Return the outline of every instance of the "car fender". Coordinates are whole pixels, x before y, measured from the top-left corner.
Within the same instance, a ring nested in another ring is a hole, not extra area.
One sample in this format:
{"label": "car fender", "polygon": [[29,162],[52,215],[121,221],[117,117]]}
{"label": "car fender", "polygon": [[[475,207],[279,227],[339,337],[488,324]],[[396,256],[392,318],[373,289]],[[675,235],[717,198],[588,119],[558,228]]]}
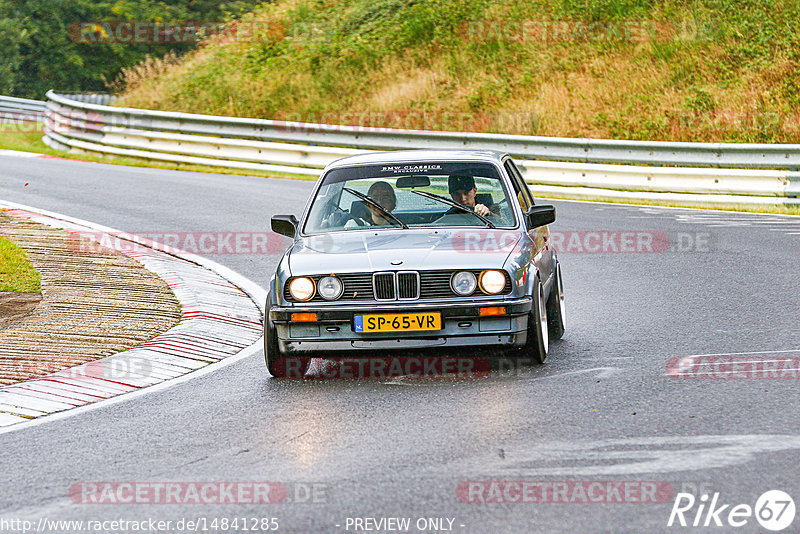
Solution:
{"label": "car fender", "polygon": [[530,296],[534,295],[535,285],[535,279],[539,278],[544,288],[545,294],[549,294],[551,290],[555,277],[554,277],[556,261],[555,251],[553,251],[552,259],[554,268],[550,270],[551,274],[546,278],[542,276],[542,270],[539,268],[546,259],[546,255],[549,251],[544,248],[539,248],[532,256],[528,267],[528,271],[526,277],[526,294]]}
{"label": "car fender", "polygon": [[542,261],[542,251],[540,250],[535,252],[535,242],[529,235],[523,234],[520,238],[504,263],[505,270],[510,273],[517,286],[522,285],[522,289],[517,291],[519,295],[533,296],[534,280],[539,274],[539,270],[537,265],[537,261]]}
{"label": "car fender", "polygon": [[283,283],[291,277],[291,273],[288,259],[291,249],[288,249],[283,255],[276,268],[275,274],[273,276],[270,281],[269,292],[272,298],[273,304],[285,306],[286,305],[291,305],[283,298],[283,292],[278,288],[283,286]]}

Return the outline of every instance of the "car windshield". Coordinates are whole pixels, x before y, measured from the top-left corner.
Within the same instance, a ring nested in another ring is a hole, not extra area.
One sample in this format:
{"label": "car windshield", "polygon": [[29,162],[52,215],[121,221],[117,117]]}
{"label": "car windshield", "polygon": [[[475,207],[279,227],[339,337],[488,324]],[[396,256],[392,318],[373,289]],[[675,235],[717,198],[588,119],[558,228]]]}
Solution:
{"label": "car windshield", "polygon": [[441,162],[431,163],[359,166],[333,169],[326,174],[313,202],[304,227],[304,233],[309,234],[365,229],[457,226],[474,227],[515,227],[516,220],[505,185],[496,167],[487,163],[463,163]]}

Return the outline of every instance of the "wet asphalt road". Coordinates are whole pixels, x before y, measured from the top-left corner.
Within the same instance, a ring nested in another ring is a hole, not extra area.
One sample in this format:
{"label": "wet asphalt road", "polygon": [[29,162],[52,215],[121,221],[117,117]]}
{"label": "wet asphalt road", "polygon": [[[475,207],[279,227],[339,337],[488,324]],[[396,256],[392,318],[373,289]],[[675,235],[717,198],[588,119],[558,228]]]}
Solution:
{"label": "wet asphalt road", "polygon": [[[67,418],[0,435],[0,520],[171,520],[184,520],[212,519],[236,518],[277,518],[280,532],[353,532],[359,518],[410,518],[409,531],[499,532],[675,532],[704,530],[667,525],[676,492],[719,493],[719,503],[753,505],[766,490],[779,489],[800,500],[800,380],[796,380],[800,349],[800,219],[779,217],[557,201],[558,218],[551,231],[562,239],[561,257],[568,308],[568,329],[563,340],[552,345],[547,365],[495,373],[478,380],[336,380],[280,381],[268,378],[261,353],[184,384]],[[264,231],[272,214],[301,212],[313,183],[309,182],[141,169],[52,160],[0,157],[0,199],[26,204],[132,232]],[[286,502],[266,505],[238,504],[75,504],[68,494],[72,484],[93,481],[141,482],[274,481],[287,486]],[[665,490],[651,503],[620,503],[612,490],[595,503],[582,502],[578,493],[559,503],[471,503],[456,489],[472,481],[534,481],[545,485],[570,480],[570,491],[612,481],[634,490],[646,480]],[[785,379],[678,379],[666,376],[669,359],[688,355],[738,353],[742,361],[771,360],[783,366]],[[264,286],[274,268],[277,255],[218,255],[211,258]],[[670,246],[653,252],[581,252],[605,241],[618,243],[622,231],[643,232]],[[709,532],[766,532],[752,516],[742,527],[708,527]],[[438,531],[426,520],[444,518]],[[785,532],[800,532],[799,518]],[[698,506],[685,513],[691,525]]]}

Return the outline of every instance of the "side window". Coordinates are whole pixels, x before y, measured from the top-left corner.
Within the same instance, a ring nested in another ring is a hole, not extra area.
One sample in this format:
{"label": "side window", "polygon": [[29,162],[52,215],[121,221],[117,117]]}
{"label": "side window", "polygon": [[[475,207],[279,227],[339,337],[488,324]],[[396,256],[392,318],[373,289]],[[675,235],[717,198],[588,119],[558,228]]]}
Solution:
{"label": "side window", "polygon": [[518,197],[519,202],[523,210],[527,211],[534,203],[529,190],[517,168],[510,159],[507,159],[504,164],[505,168],[511,179],[513,186]]}

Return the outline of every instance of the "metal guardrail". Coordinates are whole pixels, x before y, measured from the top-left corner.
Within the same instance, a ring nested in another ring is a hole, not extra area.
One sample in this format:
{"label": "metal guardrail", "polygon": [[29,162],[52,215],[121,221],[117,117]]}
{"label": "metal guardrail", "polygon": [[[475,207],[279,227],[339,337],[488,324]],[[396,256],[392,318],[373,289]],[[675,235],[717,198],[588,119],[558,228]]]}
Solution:
{"label": "metal guardrail", "polygon": [[4,96],[0,96],[0,118],[5,122],[18,122],[43,121],[44,117],[46,102],[42,101],[12,97]]}
{"label": "metal guardrail", "polygon": [[62,96],[74,101],[100,105],[108,105],[113,104],[117,97],[107,93],[58,93]]}
{"label": "metal guardrail", "polygon": [[[44,120],[45,113],[47,102],[43,101],[21,98],[5,96],[0,95],[0,118],[5,122],[27,122],[36,121],[40,122]],[[62,95],[74,101],[82,102],[101,105],[109,105],[117,98],[109,94],[103,93],[66,93]]]}
{"label": "metal guardrail", "polygon": [[421,148],[479,148],[506,151],[519,160],[534,191],[604,198],[628,198],[632,193],[644,198],[683,195],[700,196],[704,202],[715,203],[724,197],[725,202],[766,203],[795,203],[800,191],[800,145],[777,145],[651,142],[555,138],[473,133],[418,131],[288,122],[262,119],[227,117],[113,107],[78,100],[50,91],[48,95],[44,142],[54,147],[172,162],[309,175],[317,175],[326,164],[338,158],[368,150],[387,150]]}
{"label": "metal guardrail", "polygon": [[111,125],[122,127],[284,142],[334,146],[364,149],[389,150],[408,148],[480,148],[504,151],[517,158],[594,163],[612,163],[691,166],[700,167],[800,169],[800,144],[681,143],[545,137],[476,133],[402,130],[383,128],[333,125],[217,116],[76,104],[50,91],[47,96],[50,100],[68,107],[104,114]]}

